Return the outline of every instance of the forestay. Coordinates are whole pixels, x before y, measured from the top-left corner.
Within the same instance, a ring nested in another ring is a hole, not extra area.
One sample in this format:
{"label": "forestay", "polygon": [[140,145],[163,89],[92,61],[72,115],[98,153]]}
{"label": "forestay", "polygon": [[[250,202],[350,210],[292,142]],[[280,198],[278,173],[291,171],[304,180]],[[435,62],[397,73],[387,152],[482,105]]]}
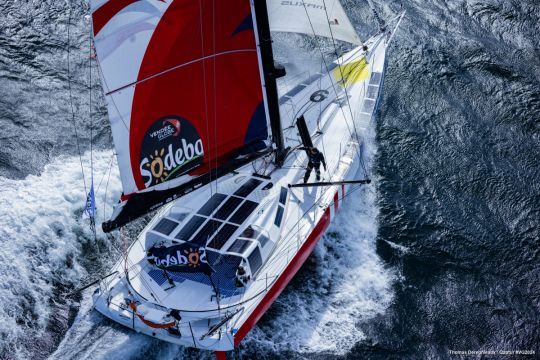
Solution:
{"label": "forestay", "polygon": [[268,137],[268,121],[263,92],[251,6],[249,0],[90,0],[96,52],[100,67],[124,193],[123,201],[142,194],[147,197],[135,205],[138,213],[157,204],[148,194],[163,192],[183,185],[226,165],[240,153],[246,155],[260,147]]}
{"label": "forestay", "polygon": [[268,3],[268,11],[271,31],[290,32],[333,38],[354,44],[360,45],[361,41],[341,5],[338,0],[270,0]]}

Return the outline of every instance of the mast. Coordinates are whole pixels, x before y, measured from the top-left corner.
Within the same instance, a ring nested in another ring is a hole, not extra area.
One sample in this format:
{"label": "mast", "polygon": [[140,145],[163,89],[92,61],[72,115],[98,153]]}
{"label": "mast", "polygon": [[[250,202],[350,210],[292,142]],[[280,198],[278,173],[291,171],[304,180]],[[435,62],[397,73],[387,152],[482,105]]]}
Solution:
{"label": "mast", "polygon": [[264,81],[268,110],[273,141],[276,146],[275,164],[280,167],[284,162],[287,150],[285,148],[283,132],[280,116],[276,79],[285,75],[284,68],[276,69],[274,62],[272,43],[266,0],[253,0],[256,22],[255,26],[258,34],[259,44]]}

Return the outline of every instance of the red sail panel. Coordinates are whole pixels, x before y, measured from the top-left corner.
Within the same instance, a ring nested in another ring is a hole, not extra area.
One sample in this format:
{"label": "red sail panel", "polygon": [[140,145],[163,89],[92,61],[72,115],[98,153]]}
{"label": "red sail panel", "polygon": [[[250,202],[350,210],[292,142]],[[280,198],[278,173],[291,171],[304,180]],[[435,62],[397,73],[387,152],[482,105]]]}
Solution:
{"label": "red sail panel", "polygon": [[170,4],[157,25],[146,49],[139,71],[132,102],[129,138],[129,151],[133,176],[137,189],[142,190],[174,179],[174,186],[222,165],[236,155],[238,151],[254,141],[265,140],[268,136],[267,125],[251,11],[249,0],[175,0]]}

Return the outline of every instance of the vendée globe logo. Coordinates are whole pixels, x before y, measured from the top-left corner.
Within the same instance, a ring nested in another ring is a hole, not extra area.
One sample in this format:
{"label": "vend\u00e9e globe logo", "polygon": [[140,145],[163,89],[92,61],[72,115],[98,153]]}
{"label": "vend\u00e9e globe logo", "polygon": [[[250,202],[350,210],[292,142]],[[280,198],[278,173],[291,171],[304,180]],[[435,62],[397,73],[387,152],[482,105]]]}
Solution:
{"label": "vend\u00e9e globe logo", "polygon": [[201,164],[204,156],[204,151],[202,141],[195,127],[187,120],[177,116],[166,116],[155,121],[146,132],[141,145],[140,160],[140,172],[146,188],[172,179],[182,175],[188,172]]}

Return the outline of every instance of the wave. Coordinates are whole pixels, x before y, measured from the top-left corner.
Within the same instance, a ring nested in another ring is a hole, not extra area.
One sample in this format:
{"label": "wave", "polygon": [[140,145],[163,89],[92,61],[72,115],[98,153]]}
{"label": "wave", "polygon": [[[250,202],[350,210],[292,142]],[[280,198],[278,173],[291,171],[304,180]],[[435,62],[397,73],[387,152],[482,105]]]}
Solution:
{"label": "wave", "polygon": [[[3,340],[0,346],[0,358],[13,358],[44,357],[53,350],[68,326],[73,312],[74,303],[63,296],[88,276],[88,261],[95,257],[95,243],[87,221],[80,219],[86,198],[81,170],[81,163],[78,157],[61,156],[46,166],[39,175],[31,175],[21,180],[12,180],[0,176],[0,277],[2,281],[0,288],[0,336]],[[108,187],[108,204],[104,208],[101,200],[105,194],[105,177],[99,189],[96,183],[96,195],[99,206],[98,213],[102,218],[104,211],[110,213],[112,204],[120,193],[120,182],[114,169]],[[94,152],[94,168],[97,180],[109,172],[112,156],[112,151]],[[88,158],[89,154],[84,155],[85,174],[90,174]]]}

